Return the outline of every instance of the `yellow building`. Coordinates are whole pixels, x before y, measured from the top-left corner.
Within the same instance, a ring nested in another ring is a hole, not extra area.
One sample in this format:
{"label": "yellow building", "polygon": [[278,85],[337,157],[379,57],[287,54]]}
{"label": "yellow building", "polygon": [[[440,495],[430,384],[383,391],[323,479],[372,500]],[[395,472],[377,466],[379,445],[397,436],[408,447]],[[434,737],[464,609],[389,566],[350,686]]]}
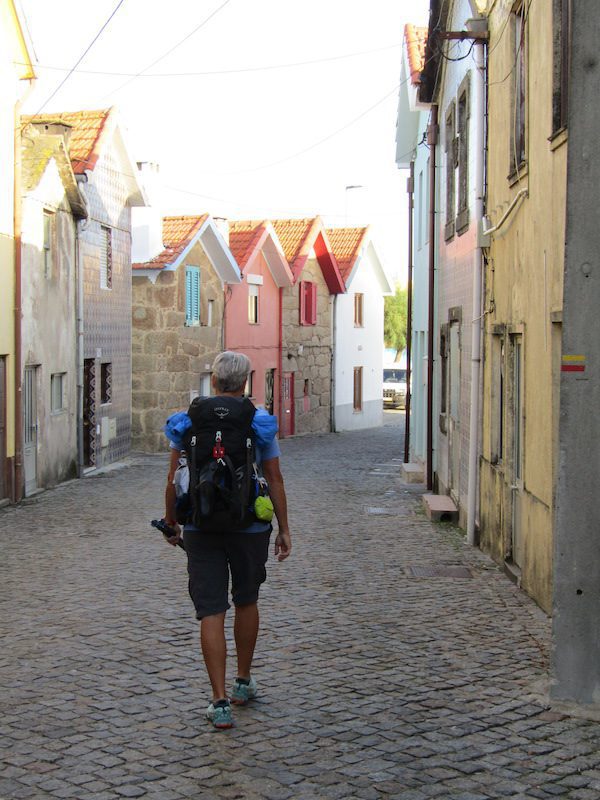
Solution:
{"label": "yellow building", "polygon": [[16,283],[15,242],[19,236],[19,219],[20,203],[15,201],[15,186],[18,195],[18,172],[14,153],[20,153],[20,141],[15,145],[15,139],[19,139],[20,128],[18,111],[19,103],[35,75],[22,28],[19,21],[13,0],[0,0],[0,504],[13,496],[16,445],[16,413],[20,412],[19,396],[20,370],[15,370],[18,340],[15,336],[16,321],[18,317],[19,299],[15,292]]}
{"label": "yellow building", "polygon": [[480,483],[480,539],[482,548],[491,554],[547,612],[551,609],[553,544],[554,493],[557,464],[557,443],[565,226],[568,80],[569,0],[525,0],[519,4],[493,0],[488,3],[489,43],[488,95],[489,99],[486,223],[487,236],[484,319],[483,420]]}

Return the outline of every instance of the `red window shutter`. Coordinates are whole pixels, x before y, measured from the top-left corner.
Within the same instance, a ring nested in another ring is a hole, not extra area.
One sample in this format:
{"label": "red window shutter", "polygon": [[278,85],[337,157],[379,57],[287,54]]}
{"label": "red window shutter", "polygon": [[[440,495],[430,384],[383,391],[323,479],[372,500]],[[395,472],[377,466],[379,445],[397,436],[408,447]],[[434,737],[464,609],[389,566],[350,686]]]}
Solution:
{"label": "red window shutter", "polygon": [[317,285],[312,282],[307,281],[299,283],[299,296],[300,306],[299,313],[301,325],[312,325],[316,324],[317,314]]}
{"label": "red window shutter", "polygon": [[317,318],[317,287],[316,283],[309,283],[310,291],[310,324],[316,324]]}
{"label": "red window shutter", "polygon": [[299,282],[299,321],[301,325],[306,324],[306,314],[305,291],[305,282]]}

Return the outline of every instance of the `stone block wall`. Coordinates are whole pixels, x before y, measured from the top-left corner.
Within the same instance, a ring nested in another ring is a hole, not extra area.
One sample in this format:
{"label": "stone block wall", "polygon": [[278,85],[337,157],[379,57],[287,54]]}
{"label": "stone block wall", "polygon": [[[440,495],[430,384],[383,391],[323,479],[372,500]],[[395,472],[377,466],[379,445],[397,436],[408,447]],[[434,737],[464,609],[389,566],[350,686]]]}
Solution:
{"label": "stone block wall", "polygon": [[[223,287],[199,241],[181,265],[174,271],[161,270],[154,284],[146,277],[133,275],[132,339],[132,445],[135,450],[146,452],[160,452],[166,450],[167,444],[162,428],[168,416],[176,411],[187,409],[192,395],[206,393],[212,362],[222,348],[222,324],[224,305]],[[185,265],[200,267],[201,272],[200,325],[185,326]],[[212,325],[208,325],[208,302],[212,300]]]}
{"label": "stone block wall", "polygon": [[331,425],[331,398],[332,314],[331,297],[316,258],[310,258],[301,274],[301,281],[311,281],[317,284],[317,321],[315,325],[300,325],[299,283],[283,291],[283,372],[294,372],[294,402],[295,434],[330,431]]}

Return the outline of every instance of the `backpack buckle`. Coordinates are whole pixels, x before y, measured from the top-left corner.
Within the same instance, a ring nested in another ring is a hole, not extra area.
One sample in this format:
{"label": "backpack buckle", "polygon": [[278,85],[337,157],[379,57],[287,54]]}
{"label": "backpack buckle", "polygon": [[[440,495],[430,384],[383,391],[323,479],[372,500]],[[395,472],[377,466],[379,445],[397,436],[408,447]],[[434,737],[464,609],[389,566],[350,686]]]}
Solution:
{"label": "backpack buckle", "polygon": [[215,444],[212,451],[213,458],[218,460],[222,460],[225,454],[225,450],[221,443],[222,439],[221,431],[217,431],[215,438]]}

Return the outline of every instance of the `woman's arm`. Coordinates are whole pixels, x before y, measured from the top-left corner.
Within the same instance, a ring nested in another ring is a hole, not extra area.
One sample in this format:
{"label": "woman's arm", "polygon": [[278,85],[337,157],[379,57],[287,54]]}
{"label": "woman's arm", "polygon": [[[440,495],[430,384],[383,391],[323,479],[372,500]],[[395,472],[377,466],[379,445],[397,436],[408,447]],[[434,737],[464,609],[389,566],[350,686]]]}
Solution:
{"label": "woman's arm", "polygon": [[272,458],[261,462],[262,470],[269,486],[269,492],[273,505],[278,524],[278,533],[275,540],[275,554],[280,562],[284,560],[291,554],[291,538],[287,514],[287,500],[282,473],[279,464],[279,458]]}

